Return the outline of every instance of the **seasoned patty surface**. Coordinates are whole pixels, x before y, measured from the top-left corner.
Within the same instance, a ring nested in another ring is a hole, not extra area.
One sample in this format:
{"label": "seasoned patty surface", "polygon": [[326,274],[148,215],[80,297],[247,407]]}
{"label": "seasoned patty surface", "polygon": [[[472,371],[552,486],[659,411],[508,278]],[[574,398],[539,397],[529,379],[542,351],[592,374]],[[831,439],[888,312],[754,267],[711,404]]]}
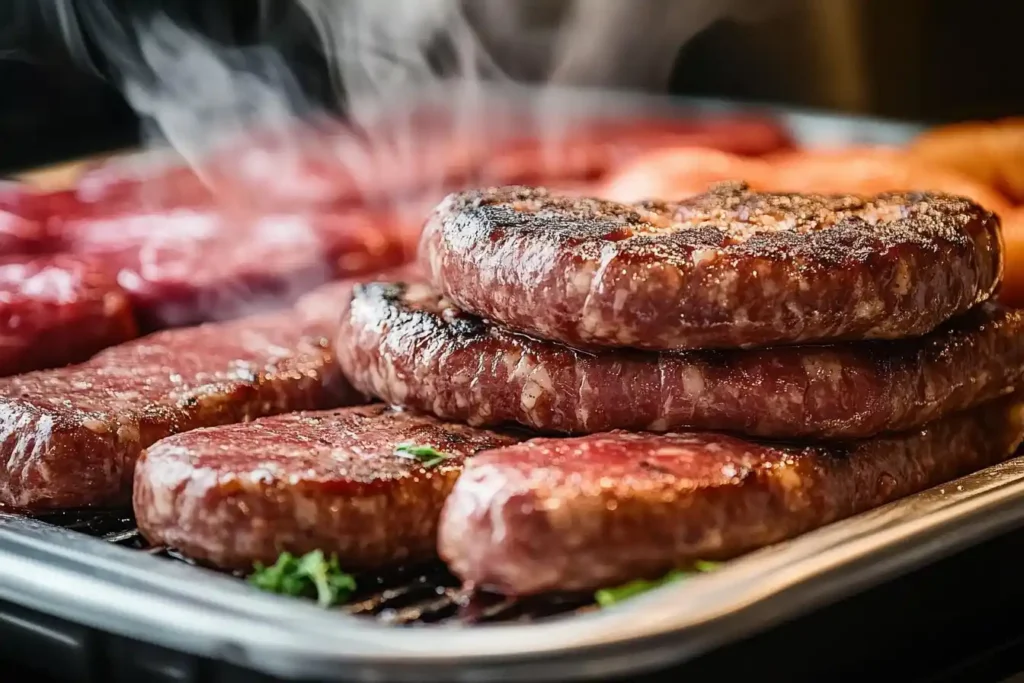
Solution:
{"label": "seasoned patty surface", "polygon": [[910,428],[1011,391],[1021,382],[1024,369],[1024,314],[989,302],[924,337],[916,339],[768,349],[665,352],[614,350],[587,352],[517,334],[459,311],[429,286],[372,284],[357,288],[339,329],[336,351],[341,368],[356,388],[390,403],[477,425],[517,423],[543,431],[590,433],[618,429],[658,431],[713,429],[777,438],[853,438]]}
{"label": "seasoned patty surface", "polygon": [[[134,508],[140,530],[151,542],[172,546],[193,558],[227,568],[250,568],[254,561],[272,563],[281,552],[304,553],[317,549],[338,555],[342,566],[370,568],[393,563],[425,559],[435,555],[437,522],[443,504],[462,468],[464,458],[484,449],[510,445],[519,440],[512,436],[439,421],[435,418],[396,411],[376,405],[331,411],[299,413],[260,419],[253,422],[197,430],[160,440],[142,455],[135,473]],[[436,462],[428,450],[418,459],[402,455],[401,446],[426,447],[441,454]]]}
{"label": "seasoned patty surface", "polygon": [[507,187],[451,194],[435,211],[421,236],[420,256],[433,283],[460,308],[536,336],[579,346],[623,346],[658,350],[743,347],[857,339],[893,339],[923,334],[988,297],[999,281],[1002,265],[998,217],[967,199],[923,193],[890,193],[869,197],[754,193],[741,184],[725,184],[685,201],[627,204],[553,195],[542,189]]}
{"label": "seasoned patty surface", "polygon": [[638,578],[654,578],[694,560],[724,560],[775,543],[996,463],[1010,456],[1024,437],[1021,400],[1014,395],[903,434],[842,445],[802,446],[768,445],[710,432],[659,435],[616,432],[562,440],[540,439],[478,455],[468,465],[444,507],[439,532],[439,553],[457,575],[473,586],[518,595],[560,590],[589,590]]}
{"label": "seasoned patty surface", "polygon": [[85,363],[65,368],[24,374],[0,380],[0,505],[26,509],[74,507],[125,502],[129,497],[134,464],[141,451],[164,436],[201,427],[236,422],[295,410],[329,408],[361,400],[340,376],[326,336],[331,326],[309,322],[293,311],[227,322],[161,332],[103,351]]}

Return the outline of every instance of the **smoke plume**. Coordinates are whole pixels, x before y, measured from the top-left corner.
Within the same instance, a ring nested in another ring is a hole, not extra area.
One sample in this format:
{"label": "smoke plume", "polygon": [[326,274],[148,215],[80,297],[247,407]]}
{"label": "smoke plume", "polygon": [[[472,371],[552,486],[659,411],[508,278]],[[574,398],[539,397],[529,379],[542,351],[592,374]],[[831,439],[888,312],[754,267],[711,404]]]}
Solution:
{"label": "smoke plume", "polygon": [[[456,125],[473,125],[481,115],[484,96],[522,82],[549,86],[542,115],[552,117],[551,93],[566,87],[658,89],[664,88],[681,45],[718,19],[757,16],[765,5],[757,0],[353,0],[255,1],[243,35],[233,28],[226,4],[51,0],[43,5],[49,23],[79,64],[108,74],[141,116],[152,139],[168,142],[190,162],[227,138],[252,128],[285,130],[290,119],[338,107],[357,125],[370,128],[383,116],[394,117],[426,98],[445,103]],[[313,98],[299,81],[313,68],[327,73],[326,97]],[[297,45],[320,56],[316,66],[294,59]]]}

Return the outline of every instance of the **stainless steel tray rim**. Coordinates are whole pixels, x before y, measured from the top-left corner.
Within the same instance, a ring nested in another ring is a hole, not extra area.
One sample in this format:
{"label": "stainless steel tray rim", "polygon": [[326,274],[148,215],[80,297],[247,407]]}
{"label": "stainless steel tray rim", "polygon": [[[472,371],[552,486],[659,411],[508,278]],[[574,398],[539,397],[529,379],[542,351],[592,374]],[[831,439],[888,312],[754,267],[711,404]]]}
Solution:
{"label": "stainless steel tray rim", "polygon": [[[521,664],[567,658],[577,654],[638,657],[637,642],[671,638],[672,648],[651,660],[653,666],[665,658],[685,660],[734,635],[748,633],[794,611],[797,601],[804,610],[893,573],[904,570],[1024,521],[1024,457],[738,559],[715,573],[670,586],[607,610],[527,625],[483,625],[467,629],[446,627],[402,629],[331,612],[295,600],[261,593],[230,578],[207,572],[196,582],[195,568],[174,564],[19,517],[0,518],[0,538],[7,549],[0,552],[0,597],[50,613],[69,612],[76,621],[130,638],[142,633],[156,636],[157,644],[288,676],[300,667],[364,666],[436,676],[455,666],[506,671],[511,660]],[[66,562],[89,562],[95,575],[68,580],[68,568],[50,558],[56,540]],[[908,552],[907,539],[918,539],[915,552]],[[168,624],[190,624],[188,629],[168,629]],[[104,548],[99,563],[96,557],[96,544]],[[146,589],[145,600],[139,600],[139,587]],[[108,571],[123,580],[111,582]]]}

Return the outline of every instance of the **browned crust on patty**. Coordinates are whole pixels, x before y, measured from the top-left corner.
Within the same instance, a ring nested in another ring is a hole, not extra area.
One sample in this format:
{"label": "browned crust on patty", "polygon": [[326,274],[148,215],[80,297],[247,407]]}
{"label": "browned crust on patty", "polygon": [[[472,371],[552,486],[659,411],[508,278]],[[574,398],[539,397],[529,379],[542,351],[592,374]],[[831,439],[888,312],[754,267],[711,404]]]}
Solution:
{"label": "browned crust on patty", "polygon": [[475,425],[520,424],[548,432],[591,433],[615,429],[665,431],[684,429],[714,429],[774,438],[853,438],[914,427],[1008,392],[1020,383],[1024,366],[1024,314],[989,302],[921,339],[768,349],[673,352],[613,350],[587,352],[517,334],[459,311],[428,286],[375,284],[357,287],[340,329],[336,350],[340,366],[356,388],[389,402]]}
{"label": "browned crust on patty", "polygon": [[544,190],[510,186],[451,194],[428,220],[421,242],[421,259],[433,283],[460,308],[533,335],[578,346],[624,346],[657,350],[742,347],[860,339],[890,339],[921,335],[990,296],[1000,278],[1002,265],[998,217],[967,199],[931,193],[890,193],[869,197],[755,193],[740,184],[726,184],[685,201],[628,204],[553,195]]}
{"label": "browned crust on patty", "polygon": [[763,444],[711,433],[657,435],[616,432],[563,440],[536,440],[479,455],[470,462],[445,506],[439,532],[439,552],[453,571],[472,586],[518,595],[560,590],[588,590],[637,578],[653,578],[693,561],[727,559],[800,534],[1000,462],[1012,455],[1024,436],[1020,396],[1012,396],[933,423],[920,430],[845,445],[793,446]]}

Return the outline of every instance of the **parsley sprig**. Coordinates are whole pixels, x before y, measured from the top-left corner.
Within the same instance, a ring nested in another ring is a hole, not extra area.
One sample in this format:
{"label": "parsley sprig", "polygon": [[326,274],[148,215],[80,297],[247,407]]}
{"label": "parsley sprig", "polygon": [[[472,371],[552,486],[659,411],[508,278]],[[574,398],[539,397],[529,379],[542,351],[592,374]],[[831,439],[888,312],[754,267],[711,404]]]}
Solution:
{"label": "parsley sprig", "polygon": [[691,570],[673,570],[663,577],[655,580],[635,580],[616,587],[601,589],[595,592],[595,601],[602,607],[608,607],[654,589],[673,582],[687,579],[699,574],[713,571],[719,568],[720,563],[704,561],[696,561]]}
{"label": "parsley sprig", "polygon": [[394,453],[396,456],[419,461],[423,467],[429,469],[435,467],[453,456],[437,450],[430,446],[426,445],[420,445],[410,442],[405,442],[396,446]]}
{"label": "parsley sprig", "polygon": [[268,592],[299,597],[316,598],[319,606],[328,607],[345,602],[356,589],[356,583],[353,577],[340,569],[336,555],[327,559],[322,551],[316,550],[297,558],[289,552],[283,552],[272,566],[265,566],[259,563],[254,564],[254,571],[247,580],[256,587]]}

